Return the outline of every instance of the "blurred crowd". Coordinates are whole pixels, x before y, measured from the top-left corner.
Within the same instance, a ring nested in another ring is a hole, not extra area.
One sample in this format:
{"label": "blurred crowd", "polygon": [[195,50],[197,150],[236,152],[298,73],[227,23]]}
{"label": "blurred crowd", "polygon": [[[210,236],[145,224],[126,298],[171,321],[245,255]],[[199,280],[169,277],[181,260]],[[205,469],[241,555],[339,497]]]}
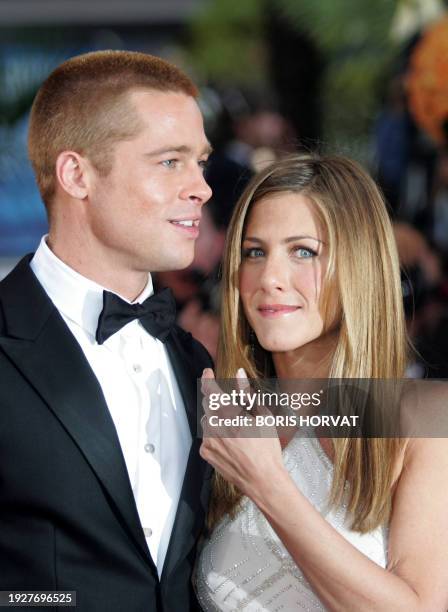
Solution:
{"label": "blurred crowd", "polygon": [[[370,169],[384,192],[394,224],[402,271],[403,298],[407,316],[409,333],[413,346],[411,363],[408,373],[410,377],[448,377],[448,147],[436,147],[414,122],[408,108],[405,91],[405,78],[402,74],[391,79],[385,96],[383,108],[376,123],[372,141],[374,163]],[[220,286],[220,266],[226,231],[234,205],[252,175],[270,161],[304,148],[292,122],[263,96],[249,96],[234,91],[220,96],[220,112],[214,114],[208,130],[215,148],[207,172],[207,179],[213,190],[212,200],[204,209],[194,262],[187,270],[158,274],[156,282],[159,287],[170,286],[173,290],[178,304],[178,321],[181,326],[195,335],[215,357],[219,330]],[[228,98],[239,103],[226,104]]]}

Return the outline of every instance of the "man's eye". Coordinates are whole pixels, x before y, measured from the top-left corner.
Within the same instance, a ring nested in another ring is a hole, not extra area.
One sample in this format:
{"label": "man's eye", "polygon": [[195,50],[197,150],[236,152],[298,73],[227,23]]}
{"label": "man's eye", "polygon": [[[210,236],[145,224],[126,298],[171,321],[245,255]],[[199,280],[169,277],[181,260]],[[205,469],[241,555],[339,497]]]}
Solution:
{"label": "man's eye", "polygon": [[263,256],[264,254],[263,250],[259,248],[251,247],[253,248],[247,248],[243,250],[243,258],[248,258],[253,259],[258,258]]}
{"label": "man's eye", "polygon": [[198,164],[204,173],[205,172],[209,164],[208,160],[200,160],[198,163]]}
{"label": "man's eye", "polygon": [[170,168],[175,167],[175,166],[178,161],[177,159],[167,159],[169,160],[164,160],[160,163],[164,166]]}
{"label": "man's eye", "polygon": [[301,247],[299,247],[294,249],[294,253],[300,258],[305,259],[314,257],[318,254],[315,251],[309,248]]}

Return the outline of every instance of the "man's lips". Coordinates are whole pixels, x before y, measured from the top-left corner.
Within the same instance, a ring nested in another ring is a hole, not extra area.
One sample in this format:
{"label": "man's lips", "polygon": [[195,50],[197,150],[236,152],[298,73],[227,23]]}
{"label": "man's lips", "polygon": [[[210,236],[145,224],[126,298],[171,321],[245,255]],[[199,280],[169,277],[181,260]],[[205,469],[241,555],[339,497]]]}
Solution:
{"label": "man's lips", "polygon": [[262,316],[267,318],[278,317],[290,314],[297,311],[302,307],[294,305],[274,304],[263,304],[257,309]]}
{"label": "man's lips", "polygon": [[200,217],[185,217],[183,218],[170,220],[170,223],[184,227],[198,227],[200,222]]}
{"label": "man's lips", "polygon": [[179,219],[169,220],[170,223],[184,233],[191,237],[195,238],[199,235],[199,231],[200,217],[190,217]]}

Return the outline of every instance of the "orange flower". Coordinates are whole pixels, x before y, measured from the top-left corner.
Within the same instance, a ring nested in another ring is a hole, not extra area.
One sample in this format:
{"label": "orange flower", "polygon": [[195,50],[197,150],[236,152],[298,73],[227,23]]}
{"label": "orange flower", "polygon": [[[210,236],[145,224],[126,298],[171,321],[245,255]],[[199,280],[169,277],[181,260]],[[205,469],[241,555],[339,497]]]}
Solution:
{"label": "orange flower", "polygon": [[410,62],[410,66],[407,78],[407,86],[409,105],[410,110],[416,121],[433,139],[439,145],[448,143],[448,135],[443,128],[443,124],[448,122],[448,16],[429,27],[413,51]]}

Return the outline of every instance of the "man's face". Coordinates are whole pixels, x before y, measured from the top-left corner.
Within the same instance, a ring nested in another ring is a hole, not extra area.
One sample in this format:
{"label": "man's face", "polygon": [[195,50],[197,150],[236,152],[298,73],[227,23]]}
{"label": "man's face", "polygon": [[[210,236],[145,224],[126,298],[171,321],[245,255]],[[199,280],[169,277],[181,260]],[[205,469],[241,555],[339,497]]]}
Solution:
{"label": "man's face", "polygon": [[130,99],[141,120],[142,128],[134,140],[117,142],[113,149],[114,159],[112,170],[105,178],[91,168],[87,220],[92,238],[98,245],[98,251],[119,269],[125,268],[135,271],[156,271],[181,269],[189,265],[193,259],[195,241],[198,236],[202,205],[211,197],[211,191],[204,179],[203,172],[210,148],[204,132],[202,116],[195,99],[182,93],[143,90],[130,93]]}

